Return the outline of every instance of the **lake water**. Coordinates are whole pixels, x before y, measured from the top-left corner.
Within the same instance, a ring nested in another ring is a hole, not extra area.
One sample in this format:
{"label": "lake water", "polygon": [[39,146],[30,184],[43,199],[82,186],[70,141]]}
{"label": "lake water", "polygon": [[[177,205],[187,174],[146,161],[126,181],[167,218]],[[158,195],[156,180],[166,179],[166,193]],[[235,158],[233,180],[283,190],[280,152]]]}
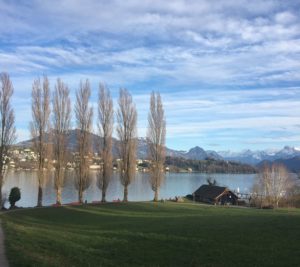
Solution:
{"label": "lake water", "polygon": [[[197,188],[206,183],[208,177],[215,179],[220,186],[226,186],[230,189],[245,193],[251,191],[255,178],[256,174],[212,174],[190,173],[167,173],[163,184],[160,191],[160,198],[173,198],[176,196],[184,196],[188,194],[192,194]],[[38,184],[37,179],[37,172],[23,171],[11,171],[6,175],[3,191],[8,196],[11,188],[17,185],[21,190],[21,200],[17,202],[17,206],[28,207],[32,207],[36,205]],[[144,201],[153,199],[153,192],[149,183],[149,174],[137,171],[135,179],[129,187],[129,201]],[[62,197],[63,203],[68,203],[78,201],[78,193],[74,185],[74,171],[69,171],[65,181]],[[110,201],[123,198],[123,187],[120,182],[117,171],[113,176],[107,191],[107,200]],[[44,186],[43,205],[50,205],[55,203],[56,198],[55,194],[53,173],[50,173],[49,177],[45,179]],[[101,200],[101,192],[96,185],[97,177],[97,171],[91,171],[91,184],[84,194],[84,198],[89,202]],[[5,207],[8,207],[8,203],[6,203]]]}

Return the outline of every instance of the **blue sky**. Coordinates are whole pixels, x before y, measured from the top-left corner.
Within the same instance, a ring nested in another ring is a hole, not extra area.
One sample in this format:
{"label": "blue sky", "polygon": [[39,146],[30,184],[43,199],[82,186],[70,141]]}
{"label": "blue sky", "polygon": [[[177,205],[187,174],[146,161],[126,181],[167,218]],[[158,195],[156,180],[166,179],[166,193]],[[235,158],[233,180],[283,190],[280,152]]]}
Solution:
{"label": "blue sky", "polygon": [[30,101],[31,86],[34,78],[47,73],[53,88],[56,78],[60,77],[69,85],[73,99],[81,79],[90,78],[93,90],[91,103],[95,108],[99,81],[106,83],[111,90],[116,104],[119,87],[126,87],[132,94],[138,110],[138,132],[140,137],[146,134],[150,91],[155,90],[162,94],[167,122],[167,145],[172,148],[186,150],[193,146],[198,145],[206,149],[236,151],[248,148],[252,149],[279,148],[285,145],[300,147],[300,1],[296,0],[284,1],[264,0],[185,1],[181,0],[167,1],[144,0],[114,1],[81,0],[43,1],[0,1],[0,71],[5,71],[10,74],[15,90],[13,98],[19,141],[29,137],[28,125],[31,118]]}

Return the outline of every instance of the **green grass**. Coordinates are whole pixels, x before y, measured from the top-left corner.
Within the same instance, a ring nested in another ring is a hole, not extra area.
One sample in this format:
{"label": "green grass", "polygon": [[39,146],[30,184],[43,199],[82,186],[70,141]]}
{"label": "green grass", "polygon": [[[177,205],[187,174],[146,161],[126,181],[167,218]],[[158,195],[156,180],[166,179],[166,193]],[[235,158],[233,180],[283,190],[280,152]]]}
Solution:
{"label": "green grass", "polygon": [[207,206],[189,203],[113,203],[96,206],[67,207],[20,210],[6,213],[1,215],[6,236],[6,243],[8,258],[12,266],[252,266],[300,266],[300,210],[263,210]]}

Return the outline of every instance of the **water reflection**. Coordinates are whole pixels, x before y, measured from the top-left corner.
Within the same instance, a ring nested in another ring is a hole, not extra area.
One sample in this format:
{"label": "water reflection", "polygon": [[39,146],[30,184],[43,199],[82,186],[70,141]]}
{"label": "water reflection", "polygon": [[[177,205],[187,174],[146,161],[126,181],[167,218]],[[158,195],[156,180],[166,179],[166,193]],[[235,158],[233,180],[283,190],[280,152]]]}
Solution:
{"label": "water reflection", "polygon": [[[193,193],[200,185],[206,183],[206,178],[211,177],[217,181],[218,185],[222,186],[226,186],[233,190],[238,190],[246,193],[250,191],[252,187],[255,175],[251,174],[212,174],[188,173],[167,173],[166,178],[160,190],[160,198],[173,198],[176,196],[182,196]],[[3,192],[8,195],[11,188],[17,185],[21,190],[21,199],[17,204],[18,206],[29,207],[35,206],[37,201],[37,190],[38,186],[37,179],[37,172],[21,171],[12,171],[8,173],[4,183]],[[153,192],[149,183],[149,174],[141,172],[137,173],[134,181],[129,187],[129,201],[141,201],[153,199]],[[78,193],[74,184],[74,171],[68,171],[65,179],[62,197],[63,204],[77,201]],[[56,199],[54,185],[54,179],[53,172],[50,171],[44,182],[44,186],[43,205],[50,205],[55,203]],[[114,173],[110,184],[107,191],[107,200],[110,201],[123,198],[123,187],[120,182],[118,173]],[[101,197],[101,193],[96,184],[96,171],[91,171],[91,184],[85,192],[84,197],[88,202],[95,201],[99,201]]]}

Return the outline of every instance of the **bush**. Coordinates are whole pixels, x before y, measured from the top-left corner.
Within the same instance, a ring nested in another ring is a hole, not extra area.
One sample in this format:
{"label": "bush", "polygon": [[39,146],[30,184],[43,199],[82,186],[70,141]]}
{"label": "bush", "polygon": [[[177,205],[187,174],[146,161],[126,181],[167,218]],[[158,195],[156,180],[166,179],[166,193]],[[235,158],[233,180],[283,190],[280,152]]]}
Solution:
{"label": "bush", "polygon": [[19,188],[17,187],[13,187],[10,192],[9,197],[9,202],[11,206],[10,208],[14,208],[15,207],[15,203],[20,200],[21,196],[21,193]]}
{"label": "bush", "polygon": [[188,194],[187,196],[186,194],[186,198],[189,200],[193,200],[193,195],[192,194]]}

